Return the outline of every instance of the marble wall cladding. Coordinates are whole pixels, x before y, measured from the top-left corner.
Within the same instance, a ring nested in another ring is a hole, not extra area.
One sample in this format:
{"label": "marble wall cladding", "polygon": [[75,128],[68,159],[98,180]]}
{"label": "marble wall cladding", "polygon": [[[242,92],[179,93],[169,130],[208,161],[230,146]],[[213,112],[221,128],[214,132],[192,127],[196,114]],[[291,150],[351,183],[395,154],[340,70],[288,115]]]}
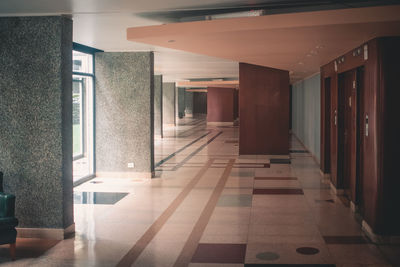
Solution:
{"label": "marble wall cladding", "polygon": [[298,82],[292,85],[292,131],[301,141],[311,153],[315,156],[318,161],[320,160],[320,74],[317,74],[309,78]]}
{"label": "marble wall cladding", "polygon": [[34,228],[54,228],[63,229],[73,224],[72,163],[72,20],[61,16],[50,17],[16,17],[0,18],[0,170],[4,172],[5,184],[5,191],[16,195],[16,216],[19,220],[19,227]]}
{"label": "marble wall cladding", "polygon": [[163,123],[162,112],[163,104],[162,100],[163,88],[162,75],[155,75],[154,78],[154,135],[162,137],[163,135]]}
{"label": "marble wall cladding", "polygon": [[163,123],[166,124],[171,125],[175,125],[176,123],[176,106],[175,99],[176,101],[175,90],[175,83],[163,83]]}
{"label": "marble wall cladding", "polygon": [[185,113],[185,88],[177,88],[177,103],[178,117],[184,117]]}
{"label": "marble wall cladding", "polygon": [[193,92],[191,92],[185,91],[185,115],[192,115],[193,113]]}
{"label": "marble wall cladding", "polygon": [[[149,173],[154,171],[154,134],[153,129],[154,115],[153,111],[154,99],[154,58],[152,52],[102,52],[95,55],[96,67],[96,172],[107,173],[125,173],[130,172]],[[128,163],[134,163],[134,168],[128,168]]]}

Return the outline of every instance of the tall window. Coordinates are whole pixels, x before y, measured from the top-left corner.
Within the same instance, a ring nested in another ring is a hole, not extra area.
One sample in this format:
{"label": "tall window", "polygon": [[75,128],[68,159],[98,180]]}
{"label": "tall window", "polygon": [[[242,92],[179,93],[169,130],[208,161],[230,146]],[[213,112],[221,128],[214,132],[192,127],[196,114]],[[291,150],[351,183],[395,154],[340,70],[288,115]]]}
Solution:
{"label": "tall window", "polygon": [[94,57],[93,55],[96,50],[80,45],[74,43],[73,58],[73,90],[72,94],[73,100],[73,156],[74,160],[73,165],[73,173],[74,185],[80,182],[94,177]]}

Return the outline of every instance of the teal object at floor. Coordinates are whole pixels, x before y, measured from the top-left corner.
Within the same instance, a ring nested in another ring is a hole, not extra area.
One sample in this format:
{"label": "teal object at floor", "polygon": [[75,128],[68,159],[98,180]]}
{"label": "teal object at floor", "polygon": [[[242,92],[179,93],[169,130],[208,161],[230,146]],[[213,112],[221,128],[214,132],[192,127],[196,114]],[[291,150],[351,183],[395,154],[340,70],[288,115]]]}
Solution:
{"label": "teal object at floor", "polygon": [[0,172],[0,245],[5,244],[10,244],[10,253],[13,260],[15,259],[15,251],[16,247],[15,247],[17,232],[15,228],[18,224],[18,220],[15,217],[15,196],[10,194],[5,194],[3,191],[3,174],[4,173]]}

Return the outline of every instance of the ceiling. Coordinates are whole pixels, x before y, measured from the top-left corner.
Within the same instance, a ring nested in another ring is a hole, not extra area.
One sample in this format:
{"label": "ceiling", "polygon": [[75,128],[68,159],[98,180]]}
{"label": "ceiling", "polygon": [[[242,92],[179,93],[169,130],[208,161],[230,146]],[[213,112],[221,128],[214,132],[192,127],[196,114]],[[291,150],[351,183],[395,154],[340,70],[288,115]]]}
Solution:
{"label": "ceiling", "polygon": [[348,1],[316,0],[312,1],[301,0],[204,0],[103,0],[1,0],[0,5],[0,16],[58,15],[63,14],[70,15],[74,22],[74,41],[86,45],[107,51],[155,51],[155,74],[164,74],[164,81],[171,81],[204,78],[238,78],[238,61],[222,55],[207,54],[203,55],[197,51],[188,50],[184,51],[177,50],[178,47],[170,47],[158,44],[151,44],[144,42],[128,41],[126,37],[126,28],[133,27],[150,26],[179,21],[194,21],[227,17],[244,16],[240,13],[235,14],[231,12],[247,12],[246,16],[251,15],[254,10],[262,11],[262,15],[271,14],[289,13],[303,11],[318,10],[387,4],[400,3],[400,0],[352,0]]}
{"label": "ceiling", "polygon": [[127,32],[128,40],[175,49],[242,62],[286,70],[290,71],[291,81],[295,82],[319,71],[320,66],[371,39],[381,36],[400,35],[400,5],[392,6],[359,8],[340,10],[332,10],[250,17],[168,24],[164,25],[129,28]]}
{"label": "ceiling", "polygon": [[213,79],[215,80],[201,81],[180,81],[176,83],[177,87],[194,88],[206,88],[210,87],[221,88],[234,88],[238,89],[239,87],[239,80],[228,80],[230,81],[225,80]]}

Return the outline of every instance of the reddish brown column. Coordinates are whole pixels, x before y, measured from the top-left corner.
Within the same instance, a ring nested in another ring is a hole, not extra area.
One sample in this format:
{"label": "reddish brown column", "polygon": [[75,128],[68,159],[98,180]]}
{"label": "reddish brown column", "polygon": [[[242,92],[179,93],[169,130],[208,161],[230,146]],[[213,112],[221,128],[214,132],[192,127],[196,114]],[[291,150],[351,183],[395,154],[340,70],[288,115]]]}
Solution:
{"label": "reddish brown column", "polygon": [[234,91],[234,120],[236,120],[239,116],[239,92],[236,88]]}
{"label": "reddish brown column", "polygon": [[207,122],[214,124],[233,124],[234,118],[234,93],[235,89],[231,88],[219,88],[209,87],[207,90]]}
{"label": "reddish brown column", "polygon": [[239,68],[239,81],[240,85],[239,96],[240,137],[239,144],[239,154],[289,154],[289,72],[250,64],[240,63]]}

